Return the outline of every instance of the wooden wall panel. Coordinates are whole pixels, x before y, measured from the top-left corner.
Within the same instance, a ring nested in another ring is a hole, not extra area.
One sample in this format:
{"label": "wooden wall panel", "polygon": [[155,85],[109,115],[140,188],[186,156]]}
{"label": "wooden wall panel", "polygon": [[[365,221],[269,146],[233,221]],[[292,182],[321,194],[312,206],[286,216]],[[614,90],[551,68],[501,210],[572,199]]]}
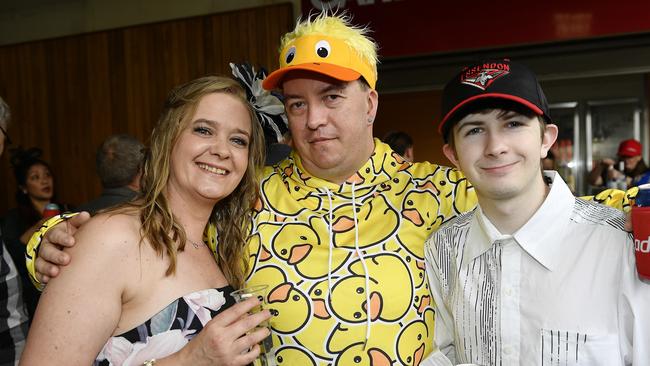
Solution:
{"label": "wooden wall panel", "polygon": [[[12,108],[12,123],[9,132],[15,145],[27,147],[38,146],[44,150],[44,157],[53,167],[58,200],[78,205],[100,194],[101,188],[95,173],[95,150],[102,140],[113,133],[130,133],[146,143],[166,95],[173,86],[200,76],[211,74],[230,74],[229,62],[248,62],[271,69],[277,68],[279,38],[293,27],[292,4],[281,4],[269,6],[54,39],[0,47],[0,94]],[[15,182],[9,163],[9,154],[7,150],[0,160],[0,215],[14,205]]]}
{"label": "wooden wall panel", "polygon": [[447,166],[451,164],[442,152],[443,140],[441,136],[437,131],[437,122],[440,121],[441,91],[420,91],[379,95],[379,108],[374,128],[374,135],[381,139],[390,131],[402,131],[408,133],[414,140],[415,161],[427,161]]}

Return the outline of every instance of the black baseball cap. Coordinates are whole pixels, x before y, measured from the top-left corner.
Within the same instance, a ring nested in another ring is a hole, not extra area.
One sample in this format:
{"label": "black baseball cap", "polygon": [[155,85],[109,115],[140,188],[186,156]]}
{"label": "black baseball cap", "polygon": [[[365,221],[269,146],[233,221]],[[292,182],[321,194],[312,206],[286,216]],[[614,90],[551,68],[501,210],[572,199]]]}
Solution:
{"label": "black baseball cap", "polygon": [[489,99],[504,100],[522,105],[541,116],[547,121],[551,121],[548,103],[535,74],[524,65],[512,62],[508,59],[490,59],[476,62],[467,66],[445,85],[442,96],[442,113],[443,117],[438,127],[438,131],[442,134],[446,142],[450,129],[459,119],[462,110],[478,101],[485,101]]}

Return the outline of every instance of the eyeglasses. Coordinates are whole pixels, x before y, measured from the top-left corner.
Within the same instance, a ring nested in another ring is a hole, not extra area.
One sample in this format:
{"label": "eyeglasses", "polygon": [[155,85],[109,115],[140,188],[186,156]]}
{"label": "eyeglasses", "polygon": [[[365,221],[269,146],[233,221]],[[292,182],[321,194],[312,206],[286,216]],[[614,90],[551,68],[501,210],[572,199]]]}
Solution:
{"label": "eyeglasses", "polygon": [[0,129],[5,136],[6,138],[6,144],[4,145],[11,145],[12,142],[10,137],[5,129],[0,125]]}

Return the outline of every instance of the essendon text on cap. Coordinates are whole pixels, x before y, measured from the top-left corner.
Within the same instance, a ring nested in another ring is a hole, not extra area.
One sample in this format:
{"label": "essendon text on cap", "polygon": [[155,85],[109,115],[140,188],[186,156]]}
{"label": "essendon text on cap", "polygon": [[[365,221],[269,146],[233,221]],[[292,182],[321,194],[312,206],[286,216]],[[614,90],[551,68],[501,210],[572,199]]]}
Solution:
{"label": "essendon text on cap", "polygon": [[467,68],[461,74],[461,83],[477,87],[482,90],[485,90],[493,82],[499,78],[508,74],[510,70],[510,65],[506,63],[487,63]]}

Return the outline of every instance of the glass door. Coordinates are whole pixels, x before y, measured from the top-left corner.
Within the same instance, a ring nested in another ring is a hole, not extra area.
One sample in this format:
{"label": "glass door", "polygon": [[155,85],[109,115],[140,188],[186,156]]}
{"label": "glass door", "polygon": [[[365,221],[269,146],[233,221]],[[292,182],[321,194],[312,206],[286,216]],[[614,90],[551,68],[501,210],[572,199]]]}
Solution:
{"label": "glass door", "polygon": [[558,139],[551,150],[555,158],[555,168],[575,194],[579,196],[591,195],[600,192],[604,187],[595,187],[590,185],[587,178],[594,164],[605,158],[610,158],[616,161],[618,146],[622,140],[633,138],[643,142],[642,109],[639,99],[633,98],[595,101],[588,101],[557,103],[550,105],[552,119],[559,129]]}
{"label": "glass door", "polygon": [[[642,142],[641,121],[641,109],[639,99],[630,98],[626,99],[587,102],[586,121],[586,141],[587,163],[589,170],[601,160],[607,158],[617,161],[617,154],[619,143],[624,140],[633,138]],[[603,187],[590,187],[592,193],[600,191]]]}
{"label": "glass door", "polygon": [[578,102],[570,102],[566,103],[550,104],[550,112],[553,122],[558,126],[559,132],[556,143],[552,146],[551,151],[555,160],[555,168],[574,194],[583,195],[583,186],[584,166],[581,162],[580,125],[580,120],[578,106]]}

